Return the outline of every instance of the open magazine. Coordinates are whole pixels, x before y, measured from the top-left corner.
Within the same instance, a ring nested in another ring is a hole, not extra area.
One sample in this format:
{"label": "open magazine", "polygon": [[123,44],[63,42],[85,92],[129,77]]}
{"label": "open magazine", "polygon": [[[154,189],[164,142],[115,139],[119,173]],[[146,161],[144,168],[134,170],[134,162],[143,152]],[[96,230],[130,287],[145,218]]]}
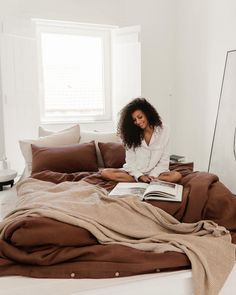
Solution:
{"label": "open magazine", "polygon": [[183,186],[178,184],[162,181],[156,180],[150,183],[136,182],[122,182],[118,183],[115,187],[109,194],[109,196],[116,196],[121,197],[124,195],[137,195],[142,200],[155,200],[172,201],[181,202],[182,200],[182,196]]}

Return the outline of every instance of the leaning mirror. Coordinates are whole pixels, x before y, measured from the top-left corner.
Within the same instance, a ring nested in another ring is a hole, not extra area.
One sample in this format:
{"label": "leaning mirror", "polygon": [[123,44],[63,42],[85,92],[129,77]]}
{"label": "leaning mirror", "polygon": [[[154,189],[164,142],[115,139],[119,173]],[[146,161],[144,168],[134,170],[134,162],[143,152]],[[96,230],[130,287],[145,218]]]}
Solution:
{"label": "leaning mirror", "polygon": [[209,163],[209,171],[219,176],[221,182],[223,182],[236,196],[236,50],[232,50],[227,52],[223,77],[216,121],[211,151]]}

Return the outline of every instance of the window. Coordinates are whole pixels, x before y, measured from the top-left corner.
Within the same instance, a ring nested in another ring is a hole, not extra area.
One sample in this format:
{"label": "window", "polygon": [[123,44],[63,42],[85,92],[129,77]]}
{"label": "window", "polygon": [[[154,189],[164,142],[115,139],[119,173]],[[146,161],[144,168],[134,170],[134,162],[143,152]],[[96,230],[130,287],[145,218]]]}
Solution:
{"label": "window", "polygon": [[62,122],[83,121],[106,120],[111,119],[111,53],[111,32],[114,27],[108,26],[87,25],[74,23],[55,21],[35,20],[37,29],[39,45],[38,47],[39,51],[40,71],[39,70],[40,85],[41,122]]}

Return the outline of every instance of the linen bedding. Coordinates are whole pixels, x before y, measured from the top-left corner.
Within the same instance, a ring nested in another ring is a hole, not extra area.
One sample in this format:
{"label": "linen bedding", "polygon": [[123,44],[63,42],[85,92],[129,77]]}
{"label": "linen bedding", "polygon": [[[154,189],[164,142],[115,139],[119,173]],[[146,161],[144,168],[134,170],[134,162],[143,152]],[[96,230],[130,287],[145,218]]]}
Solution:
{"label": "linen bedding", "polygon": [[[95,235],[83,227],[47,217],[48,216],[30,215],[23,215],[11,220],[4,228],[0,242],[0,275],[25,275],[33,277],[58,277],[100,278],[130,275],[180,269],[191,267],[191,263],[186,254],[177,252],[175,248],[165,252],[157,253],[149,251],[145,251],[118,244],[103,244],[99,242]],[[217,176],[207,173],[191,171],[191,167],[184,165],[173,165],[172,169],[180,171],[183,175],[182,183],[184,187],[183,199],[181,203],[154,201],[149,202],[152,206],[160,208],[182,222],[187,223],[194,223],[200,220],[211,220],[224,227],[230,231],[233,243],[236,243],[236,199],[226,187],[218,180]],[[57,184],[67,181],[76,182],[82,179],[88,183],[102,187],[108,190],[112,189],[116,183],[103,181],[99,173],[86,172],[72,173],[63,173],[47,171],[32,174],[32,178]],[[226,276],[222,273],[220,286],[212,289],[206,294],[216,294]],[[231,267],[230,262],[227,267]]]}

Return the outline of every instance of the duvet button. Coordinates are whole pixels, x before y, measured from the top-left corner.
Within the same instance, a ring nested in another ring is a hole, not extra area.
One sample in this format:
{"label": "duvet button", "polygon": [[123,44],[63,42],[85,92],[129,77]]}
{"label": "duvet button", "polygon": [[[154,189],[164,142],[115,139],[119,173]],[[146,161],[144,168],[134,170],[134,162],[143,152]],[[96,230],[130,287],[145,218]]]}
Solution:
{"label": "duvet button", "polygon": [[157,267],[156,272],[160,272],[160,268],[159,270]]}
{"label": "duvet button", "polygon": [[70,275],[71,278],[74,278],[75,277],[75,273],[73,271]]}
{"label": "duvet button", "polygon": [[116,272],[115,275],[117,277],[121,274],[118,272]]}

